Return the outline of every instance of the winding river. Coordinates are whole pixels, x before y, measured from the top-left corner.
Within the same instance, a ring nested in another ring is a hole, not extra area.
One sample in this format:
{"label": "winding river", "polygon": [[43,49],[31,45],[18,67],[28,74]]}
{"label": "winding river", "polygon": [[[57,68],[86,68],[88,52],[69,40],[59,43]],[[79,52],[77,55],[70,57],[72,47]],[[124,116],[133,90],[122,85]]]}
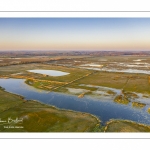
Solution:
{"label": "winding river", "polygon": [[148,103],[144,108],[140,109],[139,109],[132,107],[132,102],[127,105],[120,104],[116,103],[111,99],[105,99],[101,98],[101,99],[86,96],[82,98],[78,98],[77,96],[69,95],[61,93],[53,92],[49,92],[42,90],[37,89],[28,85],[24,83],[25,79],[0,79],[0,86],[5,88],[6,91],[24,96],[26,100],[37,100],[41,102],[46,104],[55,106],[59,108],[67,109],[76,111],[85,112],[95,115],[101,120],[103,125],[108,121],[111,119],[121,119],[130,120],[150,125],[150,114],[148,114],[147,110],[150,106]]}

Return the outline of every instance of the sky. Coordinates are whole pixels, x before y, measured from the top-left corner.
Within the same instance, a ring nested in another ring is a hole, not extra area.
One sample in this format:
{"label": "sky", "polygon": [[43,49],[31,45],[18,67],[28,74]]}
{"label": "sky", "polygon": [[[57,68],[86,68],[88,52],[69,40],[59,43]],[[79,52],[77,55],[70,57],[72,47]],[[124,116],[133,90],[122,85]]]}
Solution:
{"label": "sky", "polygon": [[136,51],[140,50],[146,51],[150,50],[150,18],[0,18],[0,51],[11,50],[60,50],[92,50],[109,51],[113,50],[118,51]]}

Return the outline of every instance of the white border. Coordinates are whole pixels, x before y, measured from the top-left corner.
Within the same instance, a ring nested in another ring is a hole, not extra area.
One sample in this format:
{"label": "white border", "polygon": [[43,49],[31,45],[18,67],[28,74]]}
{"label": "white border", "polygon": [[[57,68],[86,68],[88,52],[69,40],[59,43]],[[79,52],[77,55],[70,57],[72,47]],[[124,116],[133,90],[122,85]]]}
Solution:
{"label": "white border", "polygon": [[21,138],[26,139],[150,139],[150,134],[148,133],[113,133],[115,132],[109,133],[98,132],[92,133],[64,133],[59,132],[57,133],[50,132],[44,133],[26,133],[23,132],[19,133],[15,133],[11,132],[13,133],[0,133],[0,138],[7,139],[14,139],[12,138],[19,139]]}
{"label": "white border", "polygon": [[149,0],[1,0],[0,3],[0,10],[3,11],[46,11],[70,11],[100,11],[98,10],[105,11],[148,11],[149,9]]}
{"label": "white border", "polygon": [[126,18],[126,17],[130,18],[134,17],[138,18],[143,17],[150,17],[150,12],[0,12],[0,17],[3,18],[7,18],[5,17],[10,18],[10,17],[17,18],[15,17],[20,18],[34,18],[32,17],[38,18],[42,17],[43,18],[48,18],[46,17],[55,18],[67,18],[65,17],[73,18],[77,18],[75,17],[81,18],[85,17],[86,18],[91,18],[89,17],[98,18],[106,18],[104,17],[111,18],[109,17],[118,18]]}

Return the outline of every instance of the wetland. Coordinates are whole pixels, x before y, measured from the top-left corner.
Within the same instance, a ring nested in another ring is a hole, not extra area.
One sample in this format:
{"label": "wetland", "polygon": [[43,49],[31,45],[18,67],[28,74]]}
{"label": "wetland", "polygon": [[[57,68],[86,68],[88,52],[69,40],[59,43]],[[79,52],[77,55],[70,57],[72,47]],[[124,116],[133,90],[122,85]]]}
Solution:
{"label": "wetland", "polygon": [[[26,105],[35,109],[32,110],[28,110],[28,115],[25,115],[25,124],[23,124],[24,129],[3,129],[1,126],[1,132],[7,132],[11,131],[16,132],[57,132],[129,132],[149,132],[150,120],[150,77],[147,71],[149,71],[149,60],[147,57],[131,56],[128,57],[124,56],[86,57],[75,57],[75,56],[69,59],[65,58],[52,61],[46,57],[46,62],[30,63],[28,65],[22,64],[2,66],[0,68],[0,87],[1,93],[3,92],[5,96],[0,95],[1,111],[0,118],[3,119],[9,117],[10,113],[15,114],[22,118],[22,113],[26,113]],[[32,127],[32,122],[34,126],[37,120],[39,122],[39,126],[35,129]],[[82,120],[88,122],[84,127],[79,120]],[[30,126],[26,119],[31,115]],[[51,113],[51,108],[56,109],[55,113]],[[56,114],[63,111],[62,115],[58,117]],[[48,121],[49,119],[55,117],[54,122]],[[145,71],[142,71],[136,65],[141,66]],[[121,72],[124,69],[132,70],[127,72]],[[16,101],[10,101],[16,95]],[[33,106],[37,105],[42,108],[38,109]],[[134,69],[139,70],[139,72],[134,72]],[[117,131],[116,126],[121,126]],[[78,116],[78,120],[75,116],[76,113]],[[45,128],[43,125],[47,121]],[[116,72],[114,69],[121,70]],[[43,118],[41,122],[39,118]],[[109,71],[110,68],[113,71]]]}

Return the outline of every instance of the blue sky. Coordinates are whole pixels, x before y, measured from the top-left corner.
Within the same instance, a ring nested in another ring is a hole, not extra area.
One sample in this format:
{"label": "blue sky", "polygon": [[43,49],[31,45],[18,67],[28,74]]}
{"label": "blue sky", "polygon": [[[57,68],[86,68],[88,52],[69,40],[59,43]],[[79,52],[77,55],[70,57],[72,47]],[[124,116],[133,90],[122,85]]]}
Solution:
{"label": "blue sky", "polygon": [[0,50],[119,50],[150,50],[150,18],[0,18]]}

